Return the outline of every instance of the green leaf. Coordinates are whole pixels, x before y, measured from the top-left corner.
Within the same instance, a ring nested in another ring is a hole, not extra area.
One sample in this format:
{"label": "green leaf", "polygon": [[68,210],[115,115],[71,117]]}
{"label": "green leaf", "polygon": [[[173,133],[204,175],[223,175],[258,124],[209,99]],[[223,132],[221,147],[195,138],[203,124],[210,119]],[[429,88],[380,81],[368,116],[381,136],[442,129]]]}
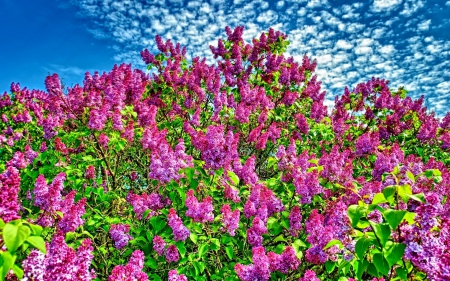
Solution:
{"label": "green leaf", "polygon": [[367,249],[369,246],[374,245],[374,239],[372,238],[367,238],[363,237],[356,242],[355,248],[355,252],[357,256],[360,260],[363,260]]}
{"label": "green leaf", "polygon": [[9,271],[13,266],[15,262],[16,258],[16,256],[7,251],[3,252],[0,252],[0,255],[3,261],[2,268],[0,276],[0,280],[4,280]]}
{"label": "green leaf", "polygon": [[15,274],[18,278],[18,279],[22,279],[24,274],[24,272],[18,265],[14,264],[12,267],[12,269]]}
{"label": "green leaf", "polygon": [[184,244],[184,242],[180,241],[176,243],[176,245],[181,256],[182,257],[184,257],[186,253],[186,248]]}
{"label": "green leaf", "polygon": [[396,191],[396,186],[389,186],[385,188],[382,192],[387,201],[391,202],[394,198],[393,197]]}
{"label": "green leaf", "polygon": [[198,239],[198,235],[196,233],[192,232],[191,231],[190,237],[191,241],[195,244],[197,244]]}
{"label": "green leaf", "polygon": [[357,261],[358,263],[357,276],[358,280],[361,280],[362,278],[362,276],[367,269],[369,265],[369,262],[366,260],[360,260],[362,261]]}
{"label": "green leaf", "polygon": [[29,227],[22,225],[15,225],[11,223],[7,223],[9,224],[6,224],[3,230],[3,239],[8,249],[8,251],[12,253],[16,251],[18,247],[20,247],[23,243],[28,238],[31,233],[31,231]]}
{"label": "green leaf", "polygon": [[390,266],[391,266],[398,262],[403,256],[406,246],[405,244],[401,243],[395,243],[395,242],[386,250],[385,255],[385,257]]}
{"label": "green leaf", "polygon": [[237,186],[239,183],[239,177],[233,172],[229,170],[227,172],[229,177],[232,181],[235,186]]}
{"label": "green leaf", "polygon": [[389,273],[390,267],[388,263],[384,257],[381,253],[377,253],[373,255],[373,262],[377,270],[384,275],[388,275]]}
{"label": "green leaf", "polygon": [[33,224],[27,224],[31,229],[33,234],[37,236],[41,235],[41,234],[43,230],[42,226]]}
{"label": "green leaf", "polygon": [[325,263],[325,266],[328,273],[331,273],[334,269],[336,267],[336,263],[329,260]]}
{"label": "green leaf", "polygon": [[157,233],[161,231],[167,224],[166,220],[163,219],[157,216],[153,217],[152,217],[150,221],[152,225],[153,229],[155,229],[155,233]]}
{"label": "green leaf", "polygon": [[400,185],[398,189],[398,193],[399,195],[405,203],[407,203],[410,197],[408,196],[412,195],[412,189],[410,185],[406,184],[407,185]]}
{"label": "green leaf", "polygon": [[378,193],[374,195],[373,199],[372,204],[376,204],[385,203],[387,202],[386,198],[385,198],[383,193]]}
{"label": "green leaf", "polygon": [[204,243],[206,244],[201,244],[198,248],[198,255],[200,259],[206,252],[207,252],[209,247],[208,248],[208,244]]}
{"label": "green leaf", "polygon": [[402,267],[398,267],[397,269],[396,267],[396,271],[397,277],[398,275],[401,279],[406,280],[407,280],[407,271],[406,269]]}
{"label": "green leaf", "polygon": [[158,268],[157,261],[154,259],[150,257],[147,257],[146,260],[145,265],[146,265],[152,269],[156,269]]}
{"label": "green leaf", "polygon": [[357,205],[352,205],[348,207],[348,215],[351,221],[353,227],[356,227],[360,219],[360,218],[364,216],[364,209],[361,207]]}
{"label": "green leaf", "polygon": [[26,240],[29,244],[38,249],[43,253],[46,254],[46,248],[44,239],[40,236],[29,236]]}
{"label": "green leaf", "polygon": [[228,257],[228,258],[232,260],[235,256],[234,254],[233,247],[231,246],[227,246],[225,249],[226,253]]}
{"label": "green leaf", "polygon": [[212,250],[216,250],[220,249],[220,241],[216,238],[211,238],[210,243],[210,249]]}
{"label": "green leaf", "polygon": [[381,247],[384,247],[386,243],[389,239],[391,234],[391,230],[389,225],[384,223],[383,224],[379,224],[371,223],[371,225],[373,228],[376,235],[380,241],[381,245]]}
{"label": "green leaf", "polygon": [[384,216],[386,220],[392,228],[393,229],[395,230],[403,219],[406,213],[406,211],[400,210],[396,210],[388,209],[383,212],[383,216]]}
{"label": "green leaf", "polygon": [[417,193],[419,194],[409,195],[405,195],[408,197],[411,199],[412,199],[419,202],[425,203],[426,201],[423,193]]}
{"label": "green leaf", "polygon": [[331,240],[329,243],[328,241],[327,245],[322,249],[325,250],[335,245],[339,245],[339,248],[342,248],[343,246],[341,241],[336,239]]}

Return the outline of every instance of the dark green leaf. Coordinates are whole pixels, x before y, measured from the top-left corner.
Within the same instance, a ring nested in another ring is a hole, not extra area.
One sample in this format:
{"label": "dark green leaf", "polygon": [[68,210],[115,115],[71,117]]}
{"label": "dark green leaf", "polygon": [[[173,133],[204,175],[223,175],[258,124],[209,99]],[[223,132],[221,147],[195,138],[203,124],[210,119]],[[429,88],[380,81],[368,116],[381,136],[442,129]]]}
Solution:
{"label": "dark green leaf", "polygon": [[396,267],[396,271],[397,277],[398,275],[401,279],[406,280],[407,280],[407,271],[406,269],[402,267],[398,267],[397,269]]}
{"label": "dark green leaf", "polygon": [[402,257],[403,257],[406,246],[405,244],[401,243],[395,243],[395,242],[386,250],[385,255],[385,257],[389,264],[389,266],[391,266],[398,262]]}
{"label": "dark green leaf", "polygon": [[198,249],[198,255],[200,259],[208,250],[208,246],[205,242],[205,244],[201,244]]}
{"label": "dark green leaf", "polygon": [[176,243],[176,245],[181,256],[182,257],[184,257],[186,253],[186,248],[184,244],[184,242],[180,241]]}
{"label": "dark green leaf", "polygon": [[360,263],[358,265],[357,276],[358,280],[361,280],[362,278],[362,276],[369,266],[369,262],[366,260],[361,260],[356,262]]}
{"label": "dark green leaf", "polygon": [[379,224],[371,223],[372,226],[376,235],[380,241],[382,247],[384,247],[386,243],[389,239],[391,234],[391,230],[389,225],[384,223],[383,224]]}
{"label": "dark green leaf", "polygon": [[232,260],[233,259],[235,255],[234,254],[233,247],[231,246],[227,246],[225,249],[226,253],[228,257],[228,258]]}
{"label": "dark green leaf", "polygon": [[373,255],[373,262],[377,270],[384,275],[388,275],[389,273],[390,267],[388,263],[384,257],[381,253],[377,253]]}
{"label": "dark green leaf", "polygon": [[355,248],[355,252],[357,256],[360,260],[363,260],[367,249],[369,246],[374,245],[374,239],[370,238],[367,238],[363,237],[356,242]]}

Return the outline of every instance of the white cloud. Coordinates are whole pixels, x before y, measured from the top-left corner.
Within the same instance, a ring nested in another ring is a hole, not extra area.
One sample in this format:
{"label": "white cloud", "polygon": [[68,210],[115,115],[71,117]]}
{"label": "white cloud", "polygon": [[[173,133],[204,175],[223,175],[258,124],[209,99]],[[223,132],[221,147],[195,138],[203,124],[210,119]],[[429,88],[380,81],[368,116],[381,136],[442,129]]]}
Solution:
{"label": "white cloud", "polygon": [[429,19],[424,21],[423,21],[417,25],[418,30],[423,31],[427,31],[429,28],[431,23],[431,19]]}
{"label": "white cloud", "polygon": [[389,12],[399,7],[399,6],[402,2],[402,0],[374,0],[374,2],[372,6],[371,5],[371,10],[374,12]]}
{"label": "white cloud", "polygon": [[[158,33],[164,38],[187,45],[189,59],[194,56],[206,56],[209,62],[213,62],[208,46],[216,45],[217,39],[226,37],[224,30],[225,26],[245,25],[244,39],[249,42],[271,26],[288,34],[288,39],[291,43],[287,52],[300,62],[304,53],[318,61],[317,74],[325,90],[331,95],[342,94],[342,87],[366,81],[376,74],[393,81],[390,86],[394,88],[403,85],[414,93],[422,93],[428,91],[450,95],[449,76],[447,69],[450,69],[450,41],[427,35],[426,30],[436,30],[445,23],[445,19],[431,19],[430,12],[426,12],[424,0],[374,0],[371,4],[361,1],[348,5],[335,5],[335,1],[319,0],[285,0],[269,1],[257,0],[253,1],[235,0],[190,1],[174,0],[145,1],[79,0],[77,4],[81,9],[81,14],[92,19],[93,24],[89,25],[89,31],[94,37],[111,40],[111,47],[116,51],[115,60],[140,65],[139,51],[145,48],[156,51],[154,37]],[[376,16],[376,20],[365,21],[361,20],[367,7],[370,13],[364,14],[365,17]],[[399,42],[407,42],[406,46]]]}
{"label": "white cloud", "polygon": [[350,49],[354,46],[352,44],[344,40],[340,39],[339,39],[336,44],[337,47],[343,49]]}

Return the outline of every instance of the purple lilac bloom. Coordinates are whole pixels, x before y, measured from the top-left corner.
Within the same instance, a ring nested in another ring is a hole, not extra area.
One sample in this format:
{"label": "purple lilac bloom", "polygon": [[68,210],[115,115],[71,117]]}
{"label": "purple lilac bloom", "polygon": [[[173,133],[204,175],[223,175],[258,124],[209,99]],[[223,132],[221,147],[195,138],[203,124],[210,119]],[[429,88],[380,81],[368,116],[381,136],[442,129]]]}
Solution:
{"label": "purple lilac bloom", "polygon": [[210,221],[210,222],[214,220],[212,198],[213,197],[207,196],[200,204],[197,199],[194,195],[194,191],[192,189],[188,191],[186,201],[185,203],[187,208],[186,216],[192,218],[194,222],[199,222],[204,223]]}
{"label": "purple lilac bloom", "polygon": [[229,199],[236,203],[240,202],[241,200],[239,196],[239,192],[237,189],[233,189],[232,187],[225,183],[223,183],[224,187],[224,197],[227,199]]}
{"label": "purple lilac bloom", "polygon": [[188,281],[187,277],[183,274],[178,274],[177,270],[170,270],[168,274],[168,281]]}
{"label": "purple lilac bloom", "polygon": [[231,236],[235,236],[235,231],[239,226],[240,213],[238,209],[231,211],[230,205],[226,204],[225,203],[221,209],[222,215],[222,222],[224,226],[224,230],[226,230]]}
{"label": "purple lilac bloom", "polygon": [[271,271],[279,271],[285,274],[292,270],[296,270],[300,264],[300,260],[297,258],[296,253],[293,247],[289,246],[287,247],[286,247],[282,254],[278,254],[271,252],[268,253],[269,263],[270,261],[270,267]]}
{"label": "purple lilac bloom", "polygon": [[129,234],[128,234],[130,230],[130,226],[127,224],[112,224],[110,229],[109,231],[111,238],[115,243],[115,247],[118,249],[122,249],[127,245],[129,241],[133,239],[133,237]]}
{"label": "purple lilac bloom", "polygon": [[178,262],[179,258],[180,258],[178,250],[176,246],[175,245],[171,245],[167,248],[166,252],[165,257],[166,255],[166,261],[169,263],[174,262]]}
{"label": "purple lilac bloom", "polygon": [[268,256],[265,253],[264,247],[254,247],[252,250],[253,258],[252,256],[253,264],[248,265],[236,264],[234,268],[239,278],[243,281],[252,281],[256,280],[261,281],[266,281],[270,279],[270,264]]}
{"label": "purple lilac bloom", "polygon": [[254,247],[262,246],[263,239],[262,234],[263,234],[267,233],[267,229],[265,224],[264,223],[259,217],[255,217],[253,220],[252,225],[251,227],[247,229],[247,239],[249,243],[250,244]]}
{"label": "purple lilac bloom", "polygon": [[139,250],[135,250],[132,254],[129,261],[127,265],[119,265],[114,268],[111,273],[108,279],[110,281],[124,280],[143,281],[148,281],[148,276],[145,272],[141,272],[144,266],[144,253]]}
{"label": "purple lilac bloom", "polygon": [[190,232],[185,225],[184,226],[182,221],[176,213],[176,212],[172,207],[169,211],[168,218],[168,223],[171,228],[172,228],[174,236],[174,241],[186,240],[188,236],[189,238]]}
{"label": "purple lilac bloom", "polygon": [[85,214],[85,210],[86,198],[82,198],[75,205],[74,200],[76,194],[76,190],[72,190],[65,198],[60,204],[60,210],[63,214],[63,217],[58,224],[58,228],[64,232],[64,233],[69,232],[74,232],[80,225],[84,224],[84,220],[80,218]]}
{"label": "purple lilac bloom", "polygon": [[302,231],[302,216],[301,211],[299,206],[294,206],[291,211],[290,216],[289,214],[290,226],[290,234],[295,237],[297,237],[300,231],[301,229]]}
{"label": "purple lilac bloom", "polygon": [[164,255],[164,252],[166,244],[162,237],[158,236],[154,236],[153,241],[153,248],[157,253],[160,256]]}
{"label": "purple lilac bloom", "polygon": [[0,218],[6,223],[13,220],[20,218],[18,214],[20,208],[20,204],[18,201],[18,194],[20,190],[20,176],[19,172],[16,168],[9,166],[0,176]]}
{"label": "purple lilac bloom", "polygon": [[94,166],[90,165],[90,167],[89,165],[85,172],[85,178],[88,179],[94,179],[95,175],[95,170]]}
{"label": "purple lilac bloom", "polygon": [[93,270],[89,270],[93,257],[92,253],[93,249],[90,239],[83,240],[80,247],[76,251],[68,246],[65,242],[64,236],[60,233],[57,233],[53,238],[51,242],[47,247],[47,254],[45,255],[33,249],[31,253],[23,262],[24,276],[23,280],[30,281],[42,281],[49,280],[68,281],[75,280],[80,281],[91,280],[95,278],[95,273]]}
{"label": "purple lilac bloom", "polygon": [[304,276],[298,280],[301,281],[320,281],[319,277],[318,279],[315,272],[311,270],[306,270]]}

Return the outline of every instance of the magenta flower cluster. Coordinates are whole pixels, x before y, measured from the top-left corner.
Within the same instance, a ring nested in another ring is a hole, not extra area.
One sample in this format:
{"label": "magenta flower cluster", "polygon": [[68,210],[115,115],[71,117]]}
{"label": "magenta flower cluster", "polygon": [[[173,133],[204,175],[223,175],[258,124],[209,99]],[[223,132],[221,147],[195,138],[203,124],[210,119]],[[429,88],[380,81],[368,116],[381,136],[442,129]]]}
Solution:
{"label": "magenta flower cluster", "polygon": [[108,279],[109,281],[124,280],[148,281],[148,275],[142,271],[144,266],[144,253],[139,250],[135,250],[131,255],[128,264],[124,265],[118,265],[114,267]]}
{"label": "magenta flower cluster", "polygon": [[68,246],[65,241],[62,233],[57,233],[53,238],[51,242],[47,247],[47,254],[43,254],[36,250],[32,250],[29,256],[24,260],[22,264],[24,272],[24,281],[41,281],[52,280],[69,281],[74,280],[83,281],[95,279],[96,275],[94,271],[89,269],[93,258],[93,248],[91,245],[91,240],[87,239],[83,240],[80,247],[76,251]]}
{"label": "magenta flower cluster", "polygon": [[133,239],[133,237],[129,234],[128,234],[130,230],[130,226],[127,224],[112,224],[109,231],[111,238],[115,243],[115,247],[118,249],[122,249],[127,245],[129,241]]}
{"label": "magenta flower cluster", "polygon": [[187,193],[187,197],[185,201],[186,207],[187,207],[186,216],[192,218],[194,222],[202,222],[200,223],[210,222],[214,220],[212,200],[212,197],[208,196],[209,197],[204,198],[202,202],[198,202],[198,199],[194,195],[194,190],[190,189]]}
{"label": "magenta flower cluster", "polygon": [[187,228],[183,223],[179,216],[176,213],[175,209],[171,208],[169,211],[168,216],[168,224],[172,229],[175,241],[183,241],[187,239],[188,236],[189,238],[190,232]]}

